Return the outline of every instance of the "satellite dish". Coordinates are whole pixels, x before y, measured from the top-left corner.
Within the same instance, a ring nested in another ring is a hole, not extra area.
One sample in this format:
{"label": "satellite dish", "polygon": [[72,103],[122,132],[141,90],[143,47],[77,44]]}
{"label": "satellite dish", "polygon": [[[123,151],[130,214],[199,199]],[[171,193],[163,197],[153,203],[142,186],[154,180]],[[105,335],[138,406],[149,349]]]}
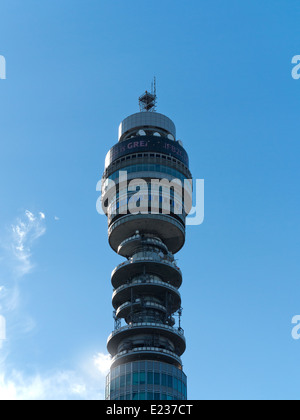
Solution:
{"label": "satellite dish", "polygon": [[139,130],[137,134],[139,136],[146,136],[146,132],[143,130]]}
{"label": "satellite dish", "polygon": [[161,137],[161,134],[157,132],[156,131],[153,135],[153,136],[160,137]]}
{"label": "satellite dish", "polygon": [[180,140],[178,140],[179,145],[182,147],[183,147],[183,142]]}
{"label": "satellite dish", "polygon": [[172,134],[168,134],[167,138],[170,140],[175,141],[175,139],[173,135]]}

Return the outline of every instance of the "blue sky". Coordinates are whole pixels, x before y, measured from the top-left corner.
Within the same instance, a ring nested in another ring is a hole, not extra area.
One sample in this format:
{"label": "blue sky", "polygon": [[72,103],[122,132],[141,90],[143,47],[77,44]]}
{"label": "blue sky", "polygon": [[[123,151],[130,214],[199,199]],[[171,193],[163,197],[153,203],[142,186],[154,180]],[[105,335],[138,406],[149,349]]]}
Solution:
{"label": "blue sky", "polygon": [[106,340],[113,327],[111,297],[110,272],[122,260],[108,247],[106,218],[96,213],[96,185],[102,174],[105,154],[117,140],[118,125],[122,119],[138,110],[137,98],[150,84],[155,74],[158,82],[158,111],[167,115],[176,123],[178,136],[189,153],[193,178],[205,179],[205,223],[187,228],[187,245],[177,256],[184,275],[182,291],[184,312],[183,321],[188,347],[183,359],[189,383],[189,399],[299,399],[300,378],[299,355],[300,343],[291,338],[292,317],[300,313],[299,270],[299,177],[300,81],[291,79],[292,57],[300,54],[299,0],[207,0],[183,2],[178,0],[126,1],[74,0],[70,1],[2,0],[0,16],[0,55],[6,56],[7,80],[0,80],[0,187],[2,203],[0,207],[0,313],[7,321],[7,339],[0,350],[0,398],[57,398],[76,399],[103,398],[104,373],[107,362]]}

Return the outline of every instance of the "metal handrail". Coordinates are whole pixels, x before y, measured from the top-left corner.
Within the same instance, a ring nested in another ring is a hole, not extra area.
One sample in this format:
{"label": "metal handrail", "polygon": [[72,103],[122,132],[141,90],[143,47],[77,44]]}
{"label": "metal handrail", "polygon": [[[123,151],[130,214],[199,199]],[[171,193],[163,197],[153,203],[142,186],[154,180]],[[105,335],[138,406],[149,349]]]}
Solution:
{"label": "metal handrail", "polygon": [[165,354],[172,357],[178,361],[181,365],[181,358],[175,353],[174,352],[156,347],[140,347],[130,350],[125,350],[119,353],[111,359],[112,364],[113,363],[120,358],[126,355],[135,354],[133,353],[140,352],[156,352]]}
{"label": "metal handrail", "polygon": [[132,237],[126,239],[119,245],[119,249],[123,247],[128,243],[137,240],[142,240],[140,241],[146,240],[147,242],[145,245],[145,246],[150,245],[152,245],[160,247],[160,248],[163,247],[166,251],[167,252],[168,250],[165,244],[161,241],[157,239],[153,238],[144,238],[139,234],[138,234],[131,236]]}
{"label": "metal handrail", "polygon": [[133,260],[131,259],[120,264],[112,271],[112,277],[120,268],[133,264],[141,262],[156,262],[162,264],[167,265],[172,268],[176,269],[181,275],[182,273],[180,269],[176,264],[175,262],[171,262],[167,260],[163,259],[157,259],[150,257],[137,257],[139,258]]}
{"label": "metal handrail", "polygon": [[[134,302],[126,302],[119,307],[118,308],[116,312],[116,316],[117,315],[125,308],[132,305],[142,304],[142,303],[141,299],[139,299]],[[166,307],[155,302],[147,301],[143,303],[145,307],[146,306],[153,308],[159,309],[161,310],[166,311]]]}
{"label": "metal handrail", "polygon": [[153,215],[156,220],[158,218],[162,220],[164,220],[174,225],[180,229],[184,234],[185,232],[185,227],[179,222],[171,216],[160,214],[150,215],[152,214],[148,214],[144,215],[126,215],[122,217],[113,223],[108,229],[108,234],[110,235],[114,229],[118,227],[120,225],[127,222],[128,219],[132,219],[133,216],[136,220],[142,217],[152,218]]}
{"label": "metal handrail", "polygon": [[145,285],[150,284],[157,285],[161,286],[166,287],[175,292],[176,292],[176,294],[180,295],[178,289],[175,287],[167,283],[162,281],[156,280],[150,279],[152,280],[135,280],[130,283],[127,283],[121,286],[114,291],[113,294],[112,298],[114,298],[118,293],[124,289],[137,285]]}
{"label": "metal handrail", "polygon": [[127,330],[132,330],[138,328],[136,329],[143,327],[152,327],[159,328],[165,330],[167,330],[179,336],[185,341],[184,332],[185,331],[181,328],[176,329],[167,325],[159,323],[149,323],[146,322],[142,323],[133,323],[122,327],[118,329],[117,329],[110,334],[107,341],[110,341],[111,338],[120,333]]}

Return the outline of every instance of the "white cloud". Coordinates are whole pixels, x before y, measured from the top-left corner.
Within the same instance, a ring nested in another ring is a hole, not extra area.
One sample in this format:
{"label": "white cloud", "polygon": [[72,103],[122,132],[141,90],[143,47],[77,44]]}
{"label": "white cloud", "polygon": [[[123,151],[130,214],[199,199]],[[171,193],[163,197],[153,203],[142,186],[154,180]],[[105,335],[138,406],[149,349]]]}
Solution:
{"label": "white cloud", "polygon": [[1,266],[5,266],[5,270],[1,270],[0,285],[0,315],[3,315],[9,328],[6,332],[6,341],[0,340],[0,400],[104,400],[105,376],[110,366],[110,357],[102,352],[92,356],[84,356],[84,362],[70,369],[56,369],[50,372],[43,369],[37,369],[38,373],[30,374],[26,371],[16,370],[11,349],[11,343],[14,339],[35,329],[36,321],[25,313],[20,304],[22,298],[19,285],[21,280],[32,271],[34,267],[32,252],[33,247],[38,239],[46,233],[45,221],[45,214],[40,212],[36,215],[26,209],[22,217],[18,218],[9,231],[8,237],[1,239],[0,248],[0,256]]}
{"label": "white cloud", "polygon": [[101,374],[106,375],[109,371],[111,363],[111,357],[107,354],[99,353],[95,356],[94,357],[94,364],[97,368]]}
{"label": "white cloud", "polygon": [[32,213],[26,209],[24,218],[19,218],[11,227],[10,250],[12,251],[12,255],[15,260],[15,271],[18,276],[21,277],[27,274],[32,270],[33,266],[31,259],[31,248],[36,240],[45,234],[46,230],[44,223],[45,216],[43,213],[39,213],[40,217],[38,218]]}
{"label": "white cloud", "polygon": [[[101,400],[105,398],[104,394],[105,374],[102,372],[96,375],[78,370],[58,370],[51,373],[37,374],[28,376],[21,372],[14,370],[9,374],[5,373],[0,367],[0,400]],[[94,358],[94,368],[96,364],[95,359],[106,360],[107,355],[99,353]]]}
{"label": "white cloud", "polygon": [[39,212],[39,215],[42,220],[44,220],[46,217],[44,213],[43,212]]}
{"label": "white cloud", "polygon": [[25,213],[25,214],[29,220],[29,221],[34,222],[36,219],[34,215],[30,211],[26,210]]}
{"label": "white cloud", "polygon": [[55,221],[59,221],[61,219],[59,217],[55,216],[54,219]]}
{"label": "white cloud", "polygon": [[31,272],[34,266],[32,259],[32,249],[38,238],[45,234],[46,230],[44,220],[41,215],[37,216],[27,209],[22,216],[17,219],[10,227],[7,235],[1,235],[0,250],[1,269],[0,286],[0,316],[4,316],[10,332],[7,342],[15,338],[15,335],[26,334],[33,330],[35,326],[35,322],[31,317],[24,313],[21,314],[19,310],[21,301],[20,288],[20,281],[23,277]]}

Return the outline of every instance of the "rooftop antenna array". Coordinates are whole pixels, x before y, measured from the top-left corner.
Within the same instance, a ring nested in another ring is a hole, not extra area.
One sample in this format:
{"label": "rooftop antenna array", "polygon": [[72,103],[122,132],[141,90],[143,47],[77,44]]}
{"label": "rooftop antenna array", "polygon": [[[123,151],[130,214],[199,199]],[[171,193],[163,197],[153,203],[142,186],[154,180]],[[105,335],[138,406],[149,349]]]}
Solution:
{"label": "rooftop antenna array", "polygon": [[144,94],[139,97],[139,103],[140,111],[143,112],[155,112],[156,110],[157,103],[156,86],[156,77],[154,77],[154,79],[151,85],[151,93],[146,90]]}

